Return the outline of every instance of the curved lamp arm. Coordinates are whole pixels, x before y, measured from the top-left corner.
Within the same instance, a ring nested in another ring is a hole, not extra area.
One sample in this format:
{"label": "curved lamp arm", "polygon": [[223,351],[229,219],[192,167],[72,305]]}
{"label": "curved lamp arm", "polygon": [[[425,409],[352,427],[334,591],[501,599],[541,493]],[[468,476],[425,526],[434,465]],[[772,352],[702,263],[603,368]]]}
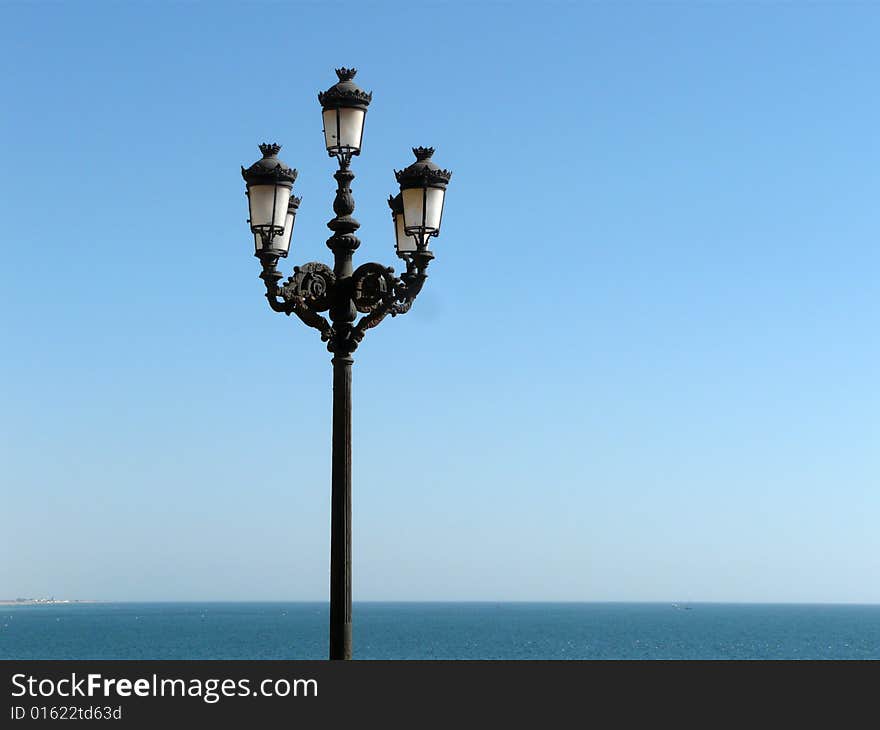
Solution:
{"label": "curved lamp arm", "polygon": [[[327,309],[321,306],[334,282],[333,272],[322,264],[307,264],[302,267],[295,267],[293,275],[283,287],[277,284],[284,277],[277,269],[277,256],[268,255],[260,258],[264,268],[260,275],[266,286],[266,297],[271,310],[289,315],[294,314],[307,325],[320,331],[322,341],[328,341],[333,333],[333,328],[329,321],[317,312]],[[329,278],[324,269],[329,272]]]}
{"label": "curved lamp arm", "polygon": [[427,278],[426,269],[433,256],[430,252],[417,252],[407,259],[407,271],[398,278],[393,276],[393,270],[374,263],[361,265],[352,275],[355,307],[365,314],[352,329],[352,338],[359,344],[365,336],[367,330],[377,326],[388,315],[394,317],[408,312]]}

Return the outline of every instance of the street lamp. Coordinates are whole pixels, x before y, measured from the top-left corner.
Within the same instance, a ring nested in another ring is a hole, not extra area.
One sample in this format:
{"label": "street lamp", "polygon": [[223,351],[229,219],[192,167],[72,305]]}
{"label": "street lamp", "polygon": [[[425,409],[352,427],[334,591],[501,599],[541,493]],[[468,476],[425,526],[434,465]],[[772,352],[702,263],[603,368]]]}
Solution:
{"label": "street lamp", "polygon": [[338,162],[339,169],[333,174],[338,186],[333,206],[336,216],[326,224],[334,234],[326,241],[334,256],[334,267],[315,262],[297,266],[284,284],[276,265],[289,253],[294,222],[300,199],[291,194],[298,173],[278,159],[279,144],[260,144],[263,157],[248,169],[243,168],[256,256],[260,259],[267,300],[274,311],[297,315],[305,324],[317,329],[333,356],[333,403],[331,505],[330,659],[351,659],[351,372],[354,352],[368,331],[387,317],[408,312],[425,281],[427,268],[434,255],[428,248],[429,239],[439,234],[445,194],[451,173],[432,162],[433,148],[413,148],[417,161],[395,174],[401,191],[389,199],[394,227],[396,253],[405,262],[406,271],[397,278],[392,268],[376,263],[366,263],[353,270],[352,258],[361,241],[353,233],[361,226],[352,216],[355,206],[350,185],[355,176],[350,169],[351,158],[360,154],[366,110],[373,96],[354,85],[355,69],[337,68],[338,83],[317,96],[322,108],[326,149]]}

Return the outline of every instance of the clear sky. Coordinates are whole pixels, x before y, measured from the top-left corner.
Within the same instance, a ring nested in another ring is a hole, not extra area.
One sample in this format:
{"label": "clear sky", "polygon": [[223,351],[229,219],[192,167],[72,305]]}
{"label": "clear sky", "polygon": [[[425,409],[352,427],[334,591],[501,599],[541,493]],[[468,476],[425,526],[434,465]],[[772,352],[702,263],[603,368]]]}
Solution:
{"label": "clear sky", "polygon": [[335,83],[334,66],[357,66],[359,85],[374,92],[354,187],[362,244],[355,260],[396,264],[387,197],[416,145],[436,146],[435,160],[454,172],[429,281],[412,311],[371,331],[357,353],[354,376],[354,600],[880,601],[880,246],[880,3],[354,3],[0,3],[0,158],[2,162],[0,306],[0,598],[37,595],[114,600],[327,599],[329,570],[330,362],[316,332],[267,308],[252,245],[239,167],[259,158],[258,142],[279,141],[283,159],[301,172],[294,190],[303,197],[287,269],[309,260],[328,260],[334,164],[324,150],[316,92]]}

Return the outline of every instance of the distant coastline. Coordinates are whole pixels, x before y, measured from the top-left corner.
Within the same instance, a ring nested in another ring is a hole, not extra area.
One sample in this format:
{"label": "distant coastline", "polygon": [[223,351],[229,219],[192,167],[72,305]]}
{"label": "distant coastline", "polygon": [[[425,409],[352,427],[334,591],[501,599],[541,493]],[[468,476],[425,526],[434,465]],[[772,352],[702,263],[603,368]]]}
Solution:
{"label": "distant coastline", "polygon": [[85,603],[90,604],[98,601],[90,600],[62,599],[48,598],[17,598],[15,599],[0,599],[0,606],[38,605],[79,604]]}

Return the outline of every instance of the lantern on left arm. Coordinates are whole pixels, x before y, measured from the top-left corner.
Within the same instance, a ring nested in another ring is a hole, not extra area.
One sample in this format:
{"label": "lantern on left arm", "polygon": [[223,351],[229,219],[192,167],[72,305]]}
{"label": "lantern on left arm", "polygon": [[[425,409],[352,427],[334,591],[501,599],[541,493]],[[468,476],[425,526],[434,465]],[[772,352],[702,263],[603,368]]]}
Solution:
{"label": "lantern on left arm", "polygon": [[277,144],[260,144],[262,158],[246,169],[242,166],[242,175],[246,183],[246,193],[249,205],[249,225],[254,236],[255,256],[260,257],[267,255],[277,258],[288,255],[295,216],[300,200],[292,195],[292,188],[297,176],[297,171],[289,167],[276,156],[282,147]]}

